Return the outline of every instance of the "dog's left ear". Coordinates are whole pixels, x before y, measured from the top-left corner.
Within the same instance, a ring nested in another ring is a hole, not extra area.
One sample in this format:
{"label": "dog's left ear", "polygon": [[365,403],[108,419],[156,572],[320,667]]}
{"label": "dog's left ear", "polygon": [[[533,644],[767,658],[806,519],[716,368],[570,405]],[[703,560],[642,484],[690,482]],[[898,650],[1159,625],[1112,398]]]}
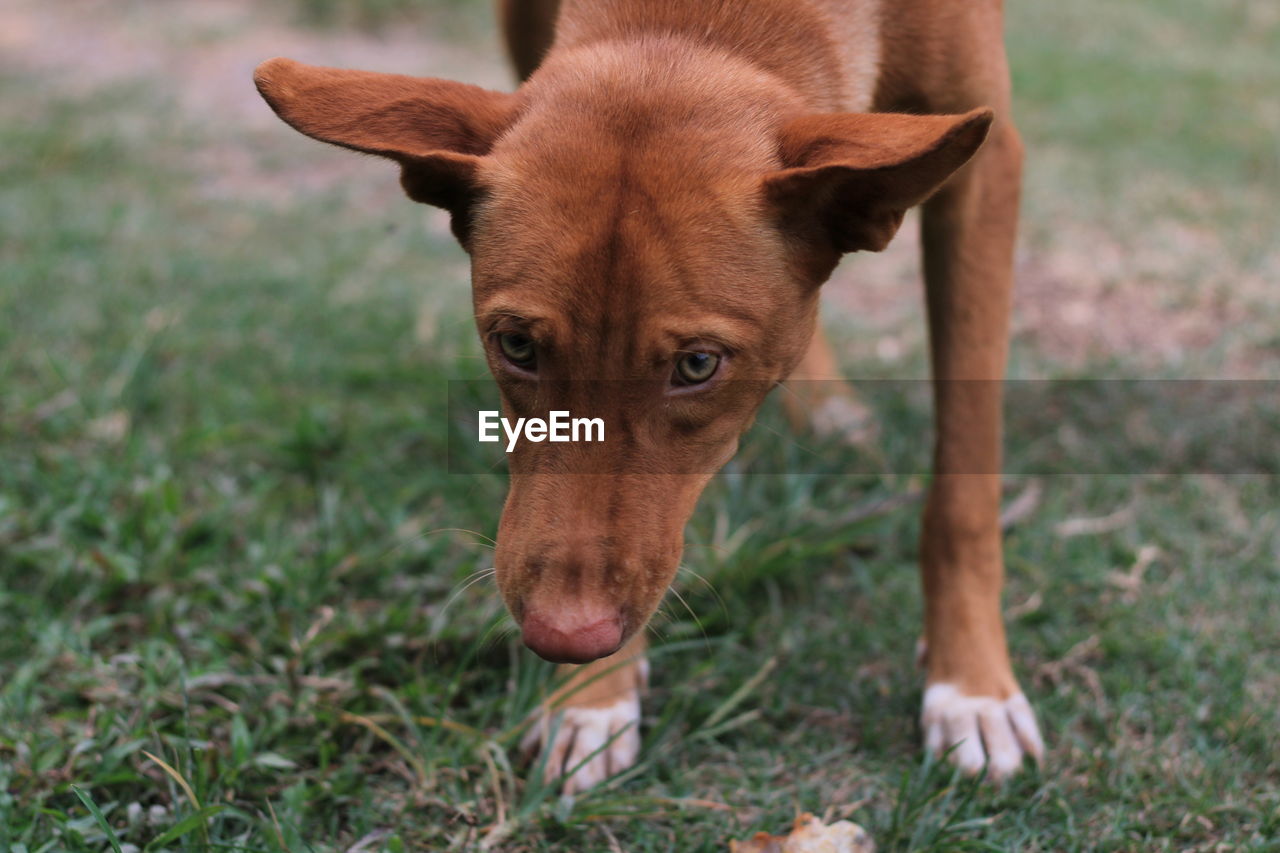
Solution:
{"label": "dog's left ear", "polygon": [[979,109],[963,115],[921,116],[898,114],[824,114],[805,116],[783,126],[778,150],[785,168],[765,175],[764,194],[786,230],[806,232],[840,253],[862,250],[881,251],[896,232],[906,211],[928,198],[950,175],[968,161],[984,141],[994,116],[990,109]]}
{"label": "dog's left ear", "polygon": [[465,247],[469,230],[471,208],[483,190],[482,159],[515,116],[515,96],[448,80],[310,66],[278,57],[263,63],[255,70],[254,79],[259,92],[278,115],[296,130],[322,141],[395,160],[402,167],[401,183],[410,198],[451,211],[454,232]]}

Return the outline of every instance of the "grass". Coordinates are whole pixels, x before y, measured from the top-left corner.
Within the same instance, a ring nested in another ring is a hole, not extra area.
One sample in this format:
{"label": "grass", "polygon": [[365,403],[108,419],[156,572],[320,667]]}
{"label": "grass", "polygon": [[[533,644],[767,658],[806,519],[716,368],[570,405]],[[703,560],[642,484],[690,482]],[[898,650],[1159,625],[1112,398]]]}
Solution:
{"label": "grass", "polygon": [[[489,562],[503,478],[447,474],[447,380],[483,375],[467,311],[465,264],[430,212],[398,200],[392,174],[383,188],[310,186],[273,200],[251,191],[212,193],[186,152],[256,145],[265,164],[329,156],[286,134],[248,135],[192,119],[157,80],[71,92],[58,77],[9,74],[0,79],[0,389],[0,850],[474,850],[487,836],[499,850],[723,851],[728,838],[781,829],[802,809],[861,822],[885,850],[1280,850],[1280,631],[1280,483],[1267,476],[1045,476],[1040,507],[1008,534],[1010,632],[1017,669],[1045,724],[1051,764],[998,790],[961,780],[918,757],[919,678],[910,661],[919,623],[915,504],[919,476],[840,475],[849,458],[829,447],[829,467],[805,474],[756,476],[734,464],[711,485],[688,529],[687,566],[678,586],[697,619],[671,601],[659,622],[641,765],[598,791],[564,802],[523,768],[513,744],[550,675],[506,633],[492,584],[463,585]],[[1224,265],[1274,279],[1266,236],[1276,234],[1276,73],[1265,48],[1277,25],[1243,27],[1246,4],[1115,5],[1098,2],[1011,7],[1015,73],[1034,164],[1028,190],[1028,252],[1045,251],[1057,230],[1106,222],[1141,246],[1169,222],[1224,231]],[[1275,378],[1280,303],[1263,293],[1231,334],[1250,341],[1263,372]],[[1120,355],[1082,367],[1061,365],[1022,337],[1014,361],[1022,375],[1141,374]],[[1059,522],[1122,511],[1101,533],[1065,536]],[[1210,349],[1160,373],[1214,374],[1223,364]],[[922,411],[882,409],[886,435],[922,422]],[[1013,442],[1015,470],[1037,470],[1039,445]],[[1198,290],[1200,266],[1170,275],[1170,293]],[[841,527],[831,517],[887,499],[888,508]],[[787,447],[767,445],[756,458],[781,471]],[[783,424],[772,406],[762,418],[762,437]],[[918,340],[901,370],[924,363]],[[876,374],[883,364],[854,362],[854,373]]]}

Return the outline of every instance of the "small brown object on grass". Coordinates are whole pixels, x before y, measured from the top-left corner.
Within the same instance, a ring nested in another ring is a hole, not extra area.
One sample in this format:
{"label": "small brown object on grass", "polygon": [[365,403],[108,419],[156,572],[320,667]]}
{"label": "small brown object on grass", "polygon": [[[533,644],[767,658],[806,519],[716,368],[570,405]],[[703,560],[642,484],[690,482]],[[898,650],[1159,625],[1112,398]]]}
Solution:
{"label": "small brown object on grass", "polygon": [[869,835],[859,826],[848,821],[839,821],[828,826],[812,814],[806,813],[796,817],[791,833],[782,837],[759,832],[747,841],[730,840],[729,845],[730,853],[873,853],[875,846]]}

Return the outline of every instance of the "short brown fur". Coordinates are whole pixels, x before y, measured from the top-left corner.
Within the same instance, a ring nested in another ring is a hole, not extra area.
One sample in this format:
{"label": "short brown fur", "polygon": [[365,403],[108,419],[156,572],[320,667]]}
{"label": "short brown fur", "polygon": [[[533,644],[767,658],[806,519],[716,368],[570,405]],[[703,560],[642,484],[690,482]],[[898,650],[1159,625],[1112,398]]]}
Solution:
{"label": "short brown fur", "polygon": [[[531,646],[562,661],[600,658],[573,679],[612,667],[612,652],[639,635],[672,581],[682,551],[684,526],[711,474],[731,456],[767,390],[788,377],[832,378],[835,360],[816,325],[819,288],[845,252],[884,249],[909,208],[921,203],[937,421],[936,468],[921,534],[928,682],[1001,703],[1017,694],[999,609],[1003,570],[999,530],[1000,414],[1022,149],[1009,114],[1009,84],[997,0],[706,0],[503,0],[499,11],[522,86],[509,95],[441,80],[318,68],[276,58],[255,74],[259,90],[286,123],[317,139],[394,159],[410,197],[450,210],[456,234],[472,257],[474,314],[509,415],[589,404],[621,428],[622,440],[598,448],[524,444],[511,456],[511,486],[499,529],[496,563],[499,589]],[[673,362],[690,349],[719,357],[719,379],[691,392],[670,386]],[[638,682],[629,665],[595,681],[579,699],[560,693],[555,702],[599,705]],[[536,376],[512,363],[499,345],[506,335],[535,342]],[[563,380],[591,380],[593,391]]]}

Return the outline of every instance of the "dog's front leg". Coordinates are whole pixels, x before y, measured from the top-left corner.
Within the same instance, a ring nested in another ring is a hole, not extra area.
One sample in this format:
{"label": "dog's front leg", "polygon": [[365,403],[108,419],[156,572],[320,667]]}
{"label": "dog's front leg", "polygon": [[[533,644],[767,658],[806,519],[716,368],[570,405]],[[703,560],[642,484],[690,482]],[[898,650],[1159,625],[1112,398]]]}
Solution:
{"label": "dog's front leg", "polygon": [[546,760],[544,774],[548,782],[561,781],[563,793],[572,794],[588,789],[635,763],[639,753],[640,696],[647,686],[648,669],[643,632],[639,632],[617,653],[582,666],[561,665],[557,673],[562,686],[539,707],[538,716],[525,737],[523,747],[529,753],[539,750]]}
{"label": "dog's front leg", "polygon": [[927,750],[938,753],[955,746],[952,758],[969,773],[986,766],[990,777],[1001,778],[1015,771],[1028,753],[1039,761],[1043,748],[1033,712],[1019,688],[1011,669],[1001,611],[1003,564],[999,517],[1001,486],[1001,380],[1005,369],[1022,151],[1015,128],[1004,117],[995,124],[983,150],[924,207],[922,225],[935,392],[936,421],[935,474],[925,510],[922,545],[927,681],[922,719]]}

